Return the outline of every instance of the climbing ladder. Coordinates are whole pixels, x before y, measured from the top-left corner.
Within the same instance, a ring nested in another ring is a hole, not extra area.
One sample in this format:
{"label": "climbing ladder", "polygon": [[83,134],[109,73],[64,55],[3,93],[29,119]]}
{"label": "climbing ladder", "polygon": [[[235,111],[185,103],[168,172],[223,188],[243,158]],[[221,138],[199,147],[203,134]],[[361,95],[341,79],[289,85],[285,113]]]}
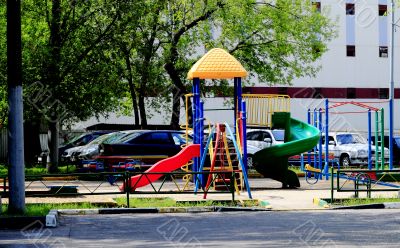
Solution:
{"label": "climbing ladder", "polygon": [[[232,173],[235,173],[233,185],[237,193],[242,187],[243,177],[238,165],[237,153],[235,149],[232,144],[229,144],[225,130],[225,126],[221,124],[217,124],[216,128],[215,139],[210,144],[208,148],[210,156],[211,163],[209,169],[211,173],[209,175],[207,180],[206,187],[210,187],[211,182],[216,190],[223,190],[230,186],[231,184]],[[214,174],[211,172],[218,172],[218,174]],[[227,173],[220,173],[225,172]]]}
{"label": "climbing ladder", "polygon": [[[375,113],[375,121],[376,119],[375,128],[375,169],[378,170],[383,170],[385,161],[384,156],[384,110],[382,107],[379,112],[377,110]],[[379,117],[379,113],[380,111],[380,119]]]}
{"label": "climbing ladder", "polygon": [[[182,145],[181,148],[183,148],[187,146],[189,141],[189,132],[193,130],[189,123],[189,102],[193,95],[192,93],[185,95],[186,113],[186,122],[185,124],[180,126],[181,129],[185,130],[185,132],[183,135],[186,142],[186,144]],[[192,176],[191,174],[187,174],[183,176],[184,185],[182,191],[188,189],[190,181],[192,180]],[[185,172],[192,172],[191,169],[191,165],[195,162],[192,160],[186,164],[181,167],[181,170]]]}

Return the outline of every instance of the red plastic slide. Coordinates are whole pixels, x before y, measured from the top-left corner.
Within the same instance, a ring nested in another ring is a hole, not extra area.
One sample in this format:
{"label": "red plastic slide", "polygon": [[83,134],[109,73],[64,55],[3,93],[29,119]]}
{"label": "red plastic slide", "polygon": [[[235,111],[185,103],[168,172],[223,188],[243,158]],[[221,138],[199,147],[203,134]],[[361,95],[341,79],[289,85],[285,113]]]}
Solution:
{"label": "red plastic slide", "polygon": [[[170,172],[178,169],[187,163],[192,159],[200,156],[200,144],[192,144],[183,148],[179,153],[172,157],[167,158],[158,162],[144,172],[149,172],[153,173],[158,172]],[[159,179],[163,174],[142,174],[131,177],[131,190],[135,190],[137,188],[145,186]],[[122,191],[125,187],[125,185],[124,184],[121,188]]]}

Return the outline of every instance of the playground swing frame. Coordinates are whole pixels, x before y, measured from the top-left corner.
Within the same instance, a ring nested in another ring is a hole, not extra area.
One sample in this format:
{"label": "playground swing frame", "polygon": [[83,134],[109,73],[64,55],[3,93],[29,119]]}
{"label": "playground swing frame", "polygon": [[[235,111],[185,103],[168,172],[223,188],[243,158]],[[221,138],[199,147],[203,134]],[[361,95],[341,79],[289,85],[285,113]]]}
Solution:
{"label": "playground swing frame", "polygon": [[[368,119],[368,170],[372,170],[372,146],[371,142],[372,138],[372,112],[375,112],[375,146],[376,151],[381,151],[380,164],[379,163],[379,153],[375,151],[375,170],[384,169],[384,165],[385,161],[384,156],[384,108],[377,108],[366,104],[377,103],[383,103],[381,102],[354,102],[356,101],[340,102],[330,101],[325,98],[325,108],[315,109],[314,110],[308,109],[308,123],[320,129],[320,131],[325,133],[324,136],[329,138],[329,114],[360,114],[367,113]],[[325,155],[325,164],[323,169],[322,166],[322,153],[318,151],[318,165],[317,169],[321,170],[326,177],[327,181],[329,178],[329,139],[325,138],[325,152],[328,156]],[[368,110],[366,111],[351,111],[330,113],[329,110],[346,105],[354,105]],[[313,150],[322,151],[322,134],[318,145],[318,149],[314,148]],[[311,150],[308,153],[308,164],[311,164]],[[317,153],[314,151],[314,166],[316,163]],[[325,115],[325,127],[323,127],[323,115]],[[333,103],[335,104],[329,107],[329,102]],[[322,173],[320,173],[319,178],[322,178]],[[392,165],[390,165],[390,166],[392,170]],[[338,166],[340,169],[340,164]]]}

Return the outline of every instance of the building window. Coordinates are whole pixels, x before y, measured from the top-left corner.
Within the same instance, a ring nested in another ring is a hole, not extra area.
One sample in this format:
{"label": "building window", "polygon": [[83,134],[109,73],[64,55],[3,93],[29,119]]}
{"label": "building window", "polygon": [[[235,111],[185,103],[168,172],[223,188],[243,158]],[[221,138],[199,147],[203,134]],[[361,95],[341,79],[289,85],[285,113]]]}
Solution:
{"label": "building window", "polygon": [[389,92],[388,88],[379,88],[379,99],[388,99],[389,93]]}
{"label": "building window", "polygon": [[356,97],[356,89],[354,88],[347,88],[347,98],[350,99],[355,99]]}
{"label": "building window", "polygon": [[380,46],[379,49],[379,57],[387,58],[388,56],[388,47],[386,46]]}
{"label": "building window", "polygon": [[347,57],[355,57],[355,46],[353,45],[347,45],[346,48],[347,51],[346,52]]}
{"label": "building window", "polygon": [[346,15],[355,15],[355,4],[349,3],[347,3],[346,6]]}
{"label": "building window", "polygon": [[387,16],[387,5],[380,5],[378,6],[379,16]]}
{"label": "building window", "polygon": [[312,5],[317,12],[321,12],[321,3],[319,2],[312,2]]}

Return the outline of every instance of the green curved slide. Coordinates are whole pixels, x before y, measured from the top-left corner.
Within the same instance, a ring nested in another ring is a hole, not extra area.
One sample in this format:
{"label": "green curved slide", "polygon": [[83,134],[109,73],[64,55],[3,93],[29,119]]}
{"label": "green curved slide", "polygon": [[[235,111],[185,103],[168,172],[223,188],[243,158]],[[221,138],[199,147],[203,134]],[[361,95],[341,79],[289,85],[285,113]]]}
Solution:
{"label": "green curved slide", "polygon": [[293,188],[300,187],[300,183],[296,174],[292,171],[288,169],[288,157],[299,154],[310,150],[317,145],[320,138],[320,132],[317,128],[295,119],[290,118],[290,113],[282,112],[284,113],[274,113],[272,116],[272,129],[285,129],[285,143],[276,145],[260,150],[253,155],[253,164],[256,170],[265,177],[273,179],[282,182],[283,188]]}

